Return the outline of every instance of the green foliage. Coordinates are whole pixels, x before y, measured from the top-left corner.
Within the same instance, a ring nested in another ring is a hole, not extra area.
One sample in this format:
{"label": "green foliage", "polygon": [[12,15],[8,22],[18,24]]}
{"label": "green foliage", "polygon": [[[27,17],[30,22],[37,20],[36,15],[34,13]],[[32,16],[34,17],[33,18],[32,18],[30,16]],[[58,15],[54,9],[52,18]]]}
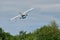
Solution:
{"label": "green foliage", "polygon": [[60,40],[60,29],[58,29],[58,27],[55,21],[53,21],[53,23],[52,21],[50,25],[45,25],[42,27],[38,29],[37,29],[31,33],[26,33],[26,31],[21,31],[20,30],[19,35],[14,35],[16,36],[11,35],[10,33],[4,32],[2,28],[0,28],[0,40]]}

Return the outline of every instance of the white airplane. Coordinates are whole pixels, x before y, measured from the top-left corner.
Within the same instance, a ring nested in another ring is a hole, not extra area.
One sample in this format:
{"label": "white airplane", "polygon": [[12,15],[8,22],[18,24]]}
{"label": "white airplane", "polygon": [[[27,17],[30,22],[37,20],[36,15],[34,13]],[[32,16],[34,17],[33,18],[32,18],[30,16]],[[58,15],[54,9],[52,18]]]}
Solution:
{"label": "white airplane", "polygon": [[34,9],[35,8],[32,8],[22,13],[18,13],[20,14],[10,19],[10,20],[19,19],[17,18],[21,19],[25,19],[27,15],[28,17],[28,14],[26,14]]}

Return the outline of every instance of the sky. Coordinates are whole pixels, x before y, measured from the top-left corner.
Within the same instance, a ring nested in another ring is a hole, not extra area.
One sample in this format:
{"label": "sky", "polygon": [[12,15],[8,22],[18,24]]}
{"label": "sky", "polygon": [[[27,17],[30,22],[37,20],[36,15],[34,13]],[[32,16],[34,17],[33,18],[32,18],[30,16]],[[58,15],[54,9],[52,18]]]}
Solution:
{"label": "sky", "polygon": [[[0,0],[0,26],[3,30],[4,29],[5,32],[8,32],[14,35],[18,34],[20,30],[21,31],[24,30],[22,31],[32,32],[38,28],[42,27],[41,26],[49,24],[52,20],[55,20],[60,27],[59,23],[60,25],[60,0]],[[11,18],[17,15],[19,15],[19,12],[23,12],[22,13],[27,10],[31,8],[34,8],[34,11],[33,9],[30,13],[29,11],[27,18],[26,16],[26,19],[20,20],[16,20],[16,22],[12,21],[10,21]]]}

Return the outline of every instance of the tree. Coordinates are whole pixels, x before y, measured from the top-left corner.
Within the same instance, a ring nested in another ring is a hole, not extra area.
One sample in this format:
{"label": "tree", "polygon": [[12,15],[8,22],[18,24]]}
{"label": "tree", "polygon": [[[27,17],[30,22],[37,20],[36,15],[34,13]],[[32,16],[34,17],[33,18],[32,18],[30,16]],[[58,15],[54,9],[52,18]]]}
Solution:
{"label": "tree", "polygon": [[46,27],[46,25],[42,27],[41,28],[36,30],[34,33],[35,34],[37,39],[35,40],[60,40],[60,30],[56,27],[58,27],[55,22],[51,22],[53,23],[51,25],[47,25]]}
{"label": "tree", "polygon": [[39,28],[32,32],[28,33],[25,32],[27,31],[21,31],[20,30],[19,35],[16,35],[14,36],[7,32],[4,32],[2,28],[0,28],[0,40],[60,40],[60,29],[58,29],[58,27],[55,21],[52,21],[50,25],[45,25],[40,28]]}

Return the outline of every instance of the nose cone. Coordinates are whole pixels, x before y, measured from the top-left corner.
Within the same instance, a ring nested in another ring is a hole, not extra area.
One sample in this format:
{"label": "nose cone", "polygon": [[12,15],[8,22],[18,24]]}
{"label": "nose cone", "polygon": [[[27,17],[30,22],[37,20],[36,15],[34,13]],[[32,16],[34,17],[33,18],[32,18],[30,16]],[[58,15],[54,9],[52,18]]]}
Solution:
{"label": "nose cone", "polygon": [[22,19],[25,19],[27,17],[24,15],[22,15]]}

